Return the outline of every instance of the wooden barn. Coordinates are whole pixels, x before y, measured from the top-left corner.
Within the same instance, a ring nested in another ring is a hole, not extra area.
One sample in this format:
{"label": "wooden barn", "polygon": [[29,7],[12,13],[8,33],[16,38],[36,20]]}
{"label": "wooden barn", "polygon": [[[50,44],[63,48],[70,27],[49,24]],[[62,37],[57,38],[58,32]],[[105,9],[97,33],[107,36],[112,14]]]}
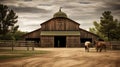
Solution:
{"label": "wooden barn", "polygon": [[60,10],[52,16],[54,17],[49,20],[40,24],[41,26],[42,27],[38,29],[24,35],[25,40],[32,40],[38,43],[40,47],[79,47],[83,46],[82,44],[86,41],[91,41],[93,43],[96,38],[97,40],[98,36],[94,34],[78,27],[80,27],[80,24],[68,18],[66,14],[65,13],[61,11],[61,8]]}

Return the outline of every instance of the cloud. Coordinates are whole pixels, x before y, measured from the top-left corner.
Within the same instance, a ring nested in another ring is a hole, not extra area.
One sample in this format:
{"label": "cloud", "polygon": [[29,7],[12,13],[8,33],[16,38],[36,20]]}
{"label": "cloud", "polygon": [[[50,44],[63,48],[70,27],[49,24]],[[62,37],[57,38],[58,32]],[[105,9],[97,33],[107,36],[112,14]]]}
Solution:
{"label": "cloud", "polygon": [[40,6],[48,6],[48,7],[53,5],[51,4],[37,4]]}
{"label": "cloud", "polygon": [[[94,21],[98,21],[100,18],[103,12],[106,11],[110,10],[115,18],[119,19],[120,15],[120,1],[118,0],[103,0],[105,1],[99,0],[0,0],[0,2],[7,5],[12,9],[16,11],[16,12],[19,16],[20,29],[23,30],[27,29],[27,30],[31,31],[28,29],[33,28],[31,29],[35,28],[34,29],[38,28],[41,23],[48,20],[53,17],[53,14],[57,12],[59,9],[59,7],[63,7],[62,10],[64,12],[68,15],[68,18],[73,19],[75,21],[76,21],[82,25],[80,27],[89,30],[87,29],[90,29],[88,28],[93,26],[92,22]],[[30,22],[31,26],[29,25]],[[34,27],[32,27],[33,24]],[[35,26],[34,24],[35,22]],[[38,23],[38,27],[37,25]],[[32,21],[34,22],[31,22]]]}
{"label": "cloud", "polygon": [[92,4],[89,2],[78,2],[81,4]]}
{"label": "cloud", "polygon": [[19,13],[24,13],[22,12],[27,13],[43,13],[50,12],[50,11],[45,9],[33,7],[19,7],[13,6],[9,6],[9,7]]}
{"label": "cloud", "polygon": [[23,0],[26,1],[33,1],[31,0]]}

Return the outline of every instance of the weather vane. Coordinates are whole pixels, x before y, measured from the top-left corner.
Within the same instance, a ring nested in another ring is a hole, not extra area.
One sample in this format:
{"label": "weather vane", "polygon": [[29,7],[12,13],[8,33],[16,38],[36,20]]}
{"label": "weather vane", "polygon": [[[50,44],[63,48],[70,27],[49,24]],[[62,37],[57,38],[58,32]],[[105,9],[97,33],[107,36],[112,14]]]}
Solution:
{"label": "weather vane", "polygon": [[60,7],[59,11],[61,12],[62,7]]}

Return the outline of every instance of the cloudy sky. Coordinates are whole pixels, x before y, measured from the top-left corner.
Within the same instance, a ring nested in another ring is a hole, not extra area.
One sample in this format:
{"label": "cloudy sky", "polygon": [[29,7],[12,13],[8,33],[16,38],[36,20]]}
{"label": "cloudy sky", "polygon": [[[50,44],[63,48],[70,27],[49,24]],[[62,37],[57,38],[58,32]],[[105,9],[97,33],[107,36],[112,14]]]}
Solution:
{"label": "cloudy sky", "polygon": [[8,7],[12,9],[16,12],[19,17],[18,19],[18,23],[17,23],[20,27],[19,26],[19,30],[24,31],[32,31],[36,29],[40,28],[40,24],[52,18],[54,13],[55,13],[60,9],[58,8],[63,7],[62,10],[64,12],[69,16],[67,17],[81,24],[80,27],[87,30],[91,27],[93,27],[93,21],[98,21],[98,23],[101,16],[101,14],[105,11],[112,11],[112,15],[115,16],[113,17],[120,20],[119,17],[120,19],[120,0],[0,0],[0,3],[7,5],[8,5]]}

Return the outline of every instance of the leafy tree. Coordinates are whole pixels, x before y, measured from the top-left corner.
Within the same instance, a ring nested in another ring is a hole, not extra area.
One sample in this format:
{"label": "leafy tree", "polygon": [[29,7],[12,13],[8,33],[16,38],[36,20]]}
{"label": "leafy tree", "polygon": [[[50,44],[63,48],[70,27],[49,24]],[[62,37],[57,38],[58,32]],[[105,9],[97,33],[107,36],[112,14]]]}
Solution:
{"label": "leafy tree", "polygon": [[9,32],[15,33],[16,29],[17,30],[19,26],[15,26],[15,24],[16,24],[18,20],[17,19],[18,17],[15,12],[11,9],[9,9],[7,5],[0,4],[0,34],[3,35],[8,33]]}
{"label": "leafy tree", "polygon": [[22,40],[23,39],[23,35],[27,33],[28,32],[23,32],[18,30],[18,31],[15,32],[13,36],[13,33],[8,32],[10,33],[8,33],[4,36],[0,35],[0,39],[3,40],[13,40],[11,39],[18,40]]}
{"label": "leafy tree", "polygon": [[28,32],[16,31],[14,35],[15,39],[18,40],[22,40],[23,39],[23,35],[27,33]]}
{"label": "leafy tree", "polygon": [[119,31],[120,27],[120,22],[118,22],[118,20],[113,18],[113,16],[112,16],[110,11],[104,11],[106,12],[102,13],[102,17],[100,17],[100,23],[94,22],[94,24],[95,28],[90,28],[90,31],[94,33],[99,35],[101,38],[109,40],[114,40],[115,39],[119,40],[120,36],[120,35],[117,34],[120,34],[120,29]]}
{"label": "leafy tree", "polygon": [[[14,34],[17,30],[19,27],[17,24],[15,27],[15,23],[16,24],[18,20],[17,19],[18,17],[15,12],[11,9],[9,9],[7,5],[0,4],[0,37],[1,39],[5,39],[6,37],[4,36],[8,36],[11,32],[12,33]],[[12,36],[12,35],[11,34],[11,36]]]}

